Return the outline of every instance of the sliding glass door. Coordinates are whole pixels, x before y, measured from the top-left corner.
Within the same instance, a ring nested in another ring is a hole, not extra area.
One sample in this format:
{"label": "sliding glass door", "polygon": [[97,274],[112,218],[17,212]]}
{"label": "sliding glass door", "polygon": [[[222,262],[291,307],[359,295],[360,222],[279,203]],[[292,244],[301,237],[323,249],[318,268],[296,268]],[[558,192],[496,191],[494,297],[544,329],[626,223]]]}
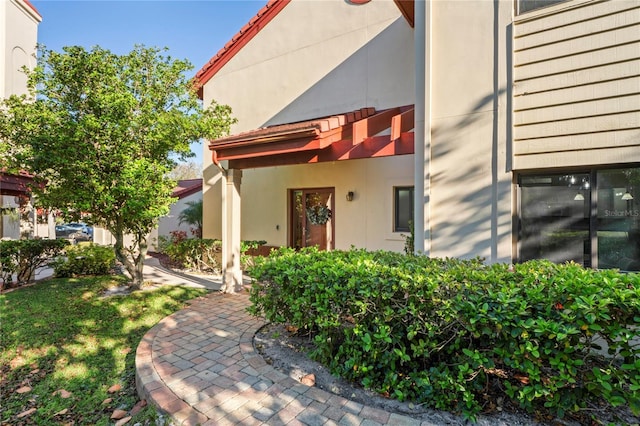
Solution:
{"label": "sliding glass door", "polygon": [[597,244],[599,256],[598,267],[603,268],[617,268],[622,270],[635,271],[640,270],[640,205],[636,191],[640,184],[640,169],[630,169],[606,170],[598,171],[597,212]]}
{"label": "sliding glass door", "polygon": [[627,271],[640,271],[640,204],[635,192],[640,186],[640,168],[626,168],[624,169],[596,170],[562,174],[540,174],[519,176],[518,260],[547,259],[558,263],[573,261],[588,267],[615,268]]}
{"label": "sliding glass door", "polygon": [[547,175],[522,176],[520,186],[520,256],[521,260],[546,259],[559,263],[571,261],[587,265],[590,258],[589,239],[590,174]]}

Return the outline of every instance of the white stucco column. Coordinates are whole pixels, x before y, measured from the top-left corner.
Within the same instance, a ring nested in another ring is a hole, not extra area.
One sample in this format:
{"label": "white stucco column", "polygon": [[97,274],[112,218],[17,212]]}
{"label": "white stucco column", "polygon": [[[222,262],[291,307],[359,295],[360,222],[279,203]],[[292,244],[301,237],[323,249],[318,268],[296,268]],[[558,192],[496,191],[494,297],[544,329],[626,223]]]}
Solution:
{"label": "white stucco column", "polygon": [[430,243],[430,189],[431,133],[431,35],[432,27],[431,23],[432,7],[431,0],[415,1],[415,32],[416,94],[415,111],[414,184],[414,253],[429,255],[431,250]]}
{"label": "white stucco column", "polygon": [[242,289],[242,273],[240,261],[241,227],[241,186],[242,170],[230,169],[226,171],[226,184],[224,187],[222,201],[222,258],[223,290],[227,293],[234,293]]}

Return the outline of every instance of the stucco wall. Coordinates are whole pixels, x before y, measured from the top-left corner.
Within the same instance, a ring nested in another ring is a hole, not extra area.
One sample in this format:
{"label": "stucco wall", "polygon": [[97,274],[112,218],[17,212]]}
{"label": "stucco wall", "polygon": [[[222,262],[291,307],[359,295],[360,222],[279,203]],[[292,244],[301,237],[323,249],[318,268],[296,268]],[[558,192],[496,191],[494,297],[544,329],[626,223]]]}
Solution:
{"label": "stucco wall", "polygon": [[307,1],[293,0],[222,68],[203,89],[205,103],[213,99],[231,106],[238,121],[231,133],[254,129],[264,126],[298,121],[338,113],[346,112],[368,106],[380,108],[393,107],[412,103],[414,98],[413,32],[392,1],[376,1],[363,5],[354,5],[342,0]]}
{"label": "stucco wall", "polygon": [[20,0],[6,0],[0,3],[0,50],[0,86],[0,94],[6,97],[13,94],[21,94],[26,93],[26,75],[20,71],[22,66],[33,68],[35,61],[34,54],[37,41],[37,28],[40,18],[31,7]]}
{"label": "stucco wall", "polygon": [[[34,55],[37,41],[37,28],[41,18],[33,9],[21,0],[5,0],[0,2],[0,97],[8,97],[14,94],[25,94],[27,90],[27,82],[26,75],[20,70],[24,66],[31,68],[35,67],[35,59]],[[9,215],[1,216],[0,237],[16,239],[20,237],[20,221]],[[0,205],[4,207],[15,207],[14,196],[0,196]]]}
{"label": "stucco wall", "polygon": [[484,257],[489,261],[510,261],[512,253],[511,228],[511,175],[509,167],[507,104],[509,93],[509,28],[512,16],[512,2],[443,1],[432,3],[432,58],[431,109],[430,204],[428,210],[431,235],[431,256]]}
{"label": "stucco wall", "polygon": [[[378,109],[411,104],[415,100],[414,75],[413,32],[392,1],[376,1],[360,6],[340,0],[316,1],[293,0],[275,18],[205,85],[203,92],[205,104],[212,99],[231,106],[239,122],[231,131],[235,133],[270,125],[299,121],[359,109],[366,106]],[[411,185],[413,181],[413,155],[403,157],[345,161],[320,164],[244,170],[242,180],[242,239],[262,239],[273,245],[287,245],[287,189],[335,187],[336,200],[335,215],[335,248],[347,248],[351,245],[370,248],[402,250],[404,241],[400,235],[392,233],[392,186],[397,185]],[[219,170],[211,164],[211,152],[204,146],[204,237],[221,238],[221,180]],[[349,190],[356,192],[355,200],[348,203],[344,197]]]}
{"label": "stucco wall", "polygon": [[520,16],[515,20],[514,59],[515,68],[514,119],[514,164],[517,169],[544,167],[577,166],[636,162],[640,160],[640,2],[633,0],[621,0],[598,2],[575,0]]}
{"label": "stucco wall", "polygon": [[[282,167],[275,173],[267,169],[255,169],[249,179],[243,178],[242,235],[249,239],[264,239],[271,245],[287,245],[287,189],[327,187],[335,187],[335,207],[333,214],[335,229],[335,249],[348,249],[351,245],[362,248],[395,250],[400,252],[404,246],[404,239],[401,234],[392,232],[393,215],[393,186],[413,186],[412,172],[413,166],[413,156],[399,156],[395,158],[346,161]],[[355,194],[353,201],[348,202],[345,195],[352,190]]]}
{"label": "stucco wall", "polygon": [[179,222],[179,217],[183,210],[189,207],[188,203],[196,202],[202,199],[202,192],[197,192],[176,201],[175,203],[171,205],[170,210],[167,216],[160,218],[158,226],[158,235],[163,236],[169,236],[172,231],[185,231],[189,237],[193,237],[189,225],[185,223],[181,224]]}
{"label": "stucco wall", "polygon": [[[2,224],[1,229],[2,233],[0,237],[10,239],[20,239],[20,223],[19,216],[17,212],[1,216]],[[4,196],[0,196],[0,200],[2,201],[2,207],[9,208],[17,209],[18,205],[16,201],[14,196],[2,195]]]}

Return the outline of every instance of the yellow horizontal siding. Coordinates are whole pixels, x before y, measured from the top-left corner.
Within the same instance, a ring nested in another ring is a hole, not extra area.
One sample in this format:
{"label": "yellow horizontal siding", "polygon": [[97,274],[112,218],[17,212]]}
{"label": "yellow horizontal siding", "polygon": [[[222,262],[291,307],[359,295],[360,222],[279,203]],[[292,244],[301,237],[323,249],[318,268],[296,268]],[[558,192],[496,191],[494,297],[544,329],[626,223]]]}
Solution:
{"label": "yellow horizontal siding", "polygon": [[[606,31],[554,43],[520,51],[514,53],[514,61],[520,67],[524,65],[568,57],[573,57],[581,53],[588,53],[621,45],[629,44],[640,41],[640,17],[635,25],[614,29],[610,29]],[[608,56],[609,52],[601,52],[604,56]]]}
{"label": "yellow horizontal siding", "polygon": [[640,134],[640,130],[636,129],[620,130],[613,132],[592,133],[539,139],[534,139],[518,141],[514,144],[514,154],[519,155],[550,153],[558,153],[583,149],[583,147],[588,146],[590,150],[599,150],[608,148],[633,147],[638,150],[640,156],[640,149],[636,148]]}
{"label": "yellow horizontal siding", "polygon": [[[577,81],[573,79],[565,78],[563,86],[561,80],[554,89],[545,91],[536,89],[532,84],[527,87],[517,87],[523,91],[514,97],[514,109],[518,115],[520,111],[537,108],[574,103],[625,96],[640,93],[640,60],[638,60],[633,67],[628,68],[628,72],[631,76],[609,74],[605,72],[600,74],[593,84],[581,85],[582,81]],[[611,80],[602,82],[597,81],[601,78],[611,78]],[[615,70],[623,70],[618,65]],[[527,88],[531,91],[526,92]],[[582,75],[586,73],[578,73]]]}
{"label": "yellow horizontal siding", "polygon": [[579,118],[618,114],[624,112],[637,112],[640,116],[640,94],[636,94],[627,96],[573,103],[561,105],[551,106],[520,111],[515,117],[515,126],[544,123],[548,123]]}
{"label": "yellow horizontal siding", "polygon": [[531,63],[524,65],[519,65],[516,61],[516,67],[514,71],[514,76],[516,81],[569,72],[574,71],[579,71],[608,64],[611,64],[634,60],[640,58],[640,42],[635,42],[637,43],[614,46],[605,50],[596,52],[588,52]]}
{"label": "yellow horizontal siding", "polygon": [[517,18],[514,23],[514,117],[514,167],[519,168],[553,167],[640,161],[640,0],[624,0],[602,1],[577,0],[563,3],[547,12],[523,19]]}
{"label": "yellow horizontal siding", "polygon": [[577,0],[572,2],[561,3],[545,10],[540,10],[539,13],[527,14],[522,15],[515,20],[514,36],[517,38],[551,30],[555,28],[566,27],[576,23],[580,23],[599,18],[606,15],[634,8],[638,6],[637,0],[601,0],[581,1]]}
{"label": "yellow horizontal siding", "polygon": [[[607,14],[587,21],[575,22],[565,26],[550,29],[532,34],[516,36],[514,43],[514,51],[519,52],[525,50],[560,42],[564,42],[575,39],[591,35],[596,35],[610,30],[613,28],[623,28],[629,26],[636,25],[640,20],[640,5],[635,1],[635,7],[614,11],[610,14]],[[624,6],[626,5],[616,3],[616,5]],[[519,25],[517,30],[521,30]]]}
{"label": "yellow horizontal siding", "polygon": [[533,154],[516,156],[514,159],[514,169],[519,170],[546,168],[554,168],[589,165],[602,165],[635,162],[640,162],[640,149],[636,146],[627,146],[623,147],[611,147],[603,149],[593,149],[573,151]]}
{"label": "yellow horizontal siding", "polygon": [[[596,132],[611,131],[626,129],[640,129],[640,112],[634,111],[624,113],[612,114],[604,116],[581,118],[575,118],[570,120],[556,121],[548,123],[537,124],[533,124],[522,126],[517,126],[515,130],[515,140],[532,139],[580,134]],[[640,146],[640,139],[637,144]]]}

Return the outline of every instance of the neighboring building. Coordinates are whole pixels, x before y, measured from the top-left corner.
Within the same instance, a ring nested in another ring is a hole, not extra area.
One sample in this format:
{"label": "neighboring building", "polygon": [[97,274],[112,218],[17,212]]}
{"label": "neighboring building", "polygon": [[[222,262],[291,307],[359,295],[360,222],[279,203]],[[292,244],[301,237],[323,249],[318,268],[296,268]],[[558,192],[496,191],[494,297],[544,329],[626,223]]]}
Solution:
{"label": "neighboring building", "polygon": [[180,224],[179,217],[183,210],[189,207],[189,203],[195,203],[202,200],[202,178],[196,179],[179,180],[177,186],[173,191],[172,196],[178,199],[170,208],[170,212],[165,216],[159,219],[158,227],[152,231],[149,239],[151,251],[157,249],[157,241],[160,236],[170,239],[172,231],[184,231],[188,237],[193,237],[191,228],[187,223]]}
{"label": "neighboring building", "polygon": [[[37,30],[42,18],[33,5],[27,0],[5,0],[0,2],[0,97],[6,98],[12,95],[27,94],[27,76],[22,70],[24,66],[32,70],[35,66],[35,56],[37,40]],[[25,204],[29,198],[27,186],[31,179],[27,174],[10,175],[0,172],[0,208],[5,209],[18,209],[21,203]],[[30,232],[20,220],[18,211],[11,214],[0,214],[0,238],[19,238],[22,232]]]}
{"label": "neighboring building", "polygon": [[[224,239],[227,283],[239,283],[237,252],[240,239],[263,239],[273,246],[303,246],[315,243],[327,248],[403,249],[409,218],[413,218],[416,250],[432,256],[483,257],[490,262],[515,262],[535,258],[576,261],[587,266],[640,270],[640,40],[640,0],[598,0],[394,1],[330,0],[324,1],[272,0],[198,73],[203,101],[229,104],[238,120],[232,136],[212,142],[204,158],[204,236]],[[332,215],[323,223],[323,206],[331,209]]]}
{"label": "neighboring building", "polygon": [[[179,215],[187,206],[187,202],[195,202],[202,199],[202,179],[192,179],[180,180],[171,195],[179,200],[170,206],[170,211],[166,216],[159,218],[158,226],[152,230],[147,239],[148,246],[148,250],[153,251],[157,250],[157,245],[159,236],[170,237],[171,231],[181,230],[186,232],[188,236],[192,236],[189,225],[185,224],[179,224]],[[94,243],[102,245],[114,245],[115,239],[111,233],[104,228],[98,226],[94,226],[93,239]],[[125,234],[124,239],[125,245],[129,246],[133,244],[133,237],[129,234]]]}

